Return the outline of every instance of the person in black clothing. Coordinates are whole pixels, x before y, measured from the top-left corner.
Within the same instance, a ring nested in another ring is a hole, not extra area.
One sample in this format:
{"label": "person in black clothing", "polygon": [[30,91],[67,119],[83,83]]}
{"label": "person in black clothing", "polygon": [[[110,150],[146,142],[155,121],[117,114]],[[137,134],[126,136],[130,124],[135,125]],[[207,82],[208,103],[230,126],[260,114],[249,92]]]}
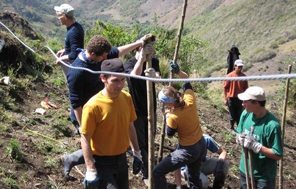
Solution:
{"label": "person in black clothing", "polygon": [[[134,123],[137,134],[138,142],[141,152],[143,163],[143,167],[141,171],[142,173],[142,178],[145,182],[145,184],[149,184],[147,179],[148,177],[148,122],[147,115],[148,117],[147,108],[147,97],[146,80],[137,79],[132,77],[127,79],[129,91],[132,97],[135,109],[137,115],[137,119]],[[144,70],[146,69],[146,56],[142,56],[143,52],[143,48],[141,46],[136,49],[137,51],[135,56],[130,59],[126,62],[125,62],[124,66],[126,73],[133,75],[138,75],[145,76]],[[152,62],[152,67],[155,71],[155,77],[160,77],[159,61],[156,55],[153,55],[154,47],[152,47]],[[153,83],[154,109],[155,120],[154,122],[156,126],[156,102],[155,83]],[[136,38],[140,39],[141,37]]]}
{"label": "person in black clothing", "polygon": [[233,44],[230,50],[228,50],[229,52],[229,54],[227,58],[228,67],[227,74],[228,74],[234,70],[234,63],[238,58],[239,60],[239,57],[240,53],[238,48]]}
{"label": "person in black clothing", "polygon": [[[79,53],[76,48],[80,48],[83,49],[84,47],[84,30],[82,26],[77,22],[75,21],[74,14],[74,9],[71,5],[67,4],[63,4],[60,6],[55,6],[54,9],[55,10],[59,20],[61,23],[61,25],[65,25],[67,28],[67,30],[65,38],[65,48],[60,50],[59,50],[56,55],[60,58],[56,62],[59,66],[61,60],[64,62],[68,63],[72,63],[77,57]],[[66,78],[68,71],[69,68],[62,64],[62,68],[65,78]]]}

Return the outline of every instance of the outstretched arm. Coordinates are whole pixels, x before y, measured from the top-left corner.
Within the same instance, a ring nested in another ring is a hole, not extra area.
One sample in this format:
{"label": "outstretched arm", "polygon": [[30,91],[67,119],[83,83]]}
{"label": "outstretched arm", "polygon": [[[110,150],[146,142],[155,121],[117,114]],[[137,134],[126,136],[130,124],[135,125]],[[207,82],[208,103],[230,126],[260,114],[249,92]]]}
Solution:
{"label": "outstretched arm", "polygon": [[119,53],[119,57],[123,56],[127,54],[136,48],[142,45],[142,42],[140,41],[136,41],[136,42],[126,45],[118,47]]}

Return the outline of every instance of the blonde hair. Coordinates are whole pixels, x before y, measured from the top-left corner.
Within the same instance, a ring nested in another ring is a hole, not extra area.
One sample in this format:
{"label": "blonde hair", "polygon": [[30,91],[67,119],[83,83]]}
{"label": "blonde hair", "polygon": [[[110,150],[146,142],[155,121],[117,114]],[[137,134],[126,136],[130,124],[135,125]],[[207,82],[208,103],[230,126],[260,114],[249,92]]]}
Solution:
{"label": "blonde hair", "polygon": [[183,94],[177,91],[174,87],[168,86],[167,86],[162,89],[164,94],[170,98],[172,99],[176,99],[176,101],[174,103],[174,107],[178,107],[183,108],[185,105],[185,101],[183,99]]}

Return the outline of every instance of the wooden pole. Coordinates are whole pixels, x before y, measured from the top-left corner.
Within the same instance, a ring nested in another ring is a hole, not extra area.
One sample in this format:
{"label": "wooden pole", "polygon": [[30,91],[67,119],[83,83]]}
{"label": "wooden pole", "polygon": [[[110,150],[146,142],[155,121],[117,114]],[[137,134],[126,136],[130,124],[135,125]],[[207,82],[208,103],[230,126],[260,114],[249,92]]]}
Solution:
{"label": "wooden pole", "polygon": [[[178,55],[179,48],[181,40],[181,36],[183,28],[184,22],[186,11],[187,4],[187,0],[185,0],[183,6],[182,15],[180,24],[178,33],[177,38],[178,36],[177,41],[175,49],[174,57],[173,62],[175,64],[177,63]],[[170,79],[171,77],[171,80],[174,76],[172,75],[174,75],[174,71],[171,71]],[[171,81],[169,85],[172,86],[172,82]]]}
{"label": "wooden pole", "polygon": [[250,189],[250,185],[249,174],[248,163],[247,159],[248,149],[247,148],[243,147],[244,153],[244,158],[245,172],[247,187],[247,189]]}
{"label": "wooden pole", "polygon": [[255,183],[254,176],[253,167],[252,152],[253,154],[252,150],[248,149],[248,153],[249,161],[250,168],[251,182],[251,188],[254,189],[255,189]]}
{"label": "wooden pole", "polygon": [[163,153],[164,143],[165,135],[166,121],[166,117],[164,111],[163,113],[163,124],[161,129],[161,133],[160,144],[158,154],[158,164],[163,158]]}
{"label": "wooden pole", "polygon": [[[286,84],[285,95],[283,109],[283,113],[281,126],[282,136],[282,143],[284,147],[285,126],[286,113],[287,105],[289,90],[289,85],[290,79],[287,79]],[[279,162],[279,189],[283,189],[283,167],[284,155],[281,160]],[[292,66],[290,64],[288,67],[288,72],[290,75]],[[284,148],[283,151],[284,153]]]}
{"label": "wooden pole", "polygon": [[[149,140],[148,144],[149,148],[148,155],[148,173],[149,189],[153,189],[154,187],[153,179],[152,170],[154,166],[155,158],[154,153],[155,155],[154,148],[154,142],[155,124],[154,120],[155,120],[154,116],[154,112],[153,93],[153,88],[152,81],[147,80],[146,82],[147,92],[147,99],[148,123],[148,140]],[[147,62],[146,67],[147,69],[152,67],[152,57],[150,53],[146,58]]]}
{"label": "wooden pole", "polygon": [[[174,57],[173,62],[174,64],[177,63],[178,53],[180,45],[181,40],[181,36],[183,28],[184,22],[186,11],[187,4],[187,0],[185,0],[183,6],[182,15],[180,24],[178,34],[177,43],[175,49]],[[158,156],[158,160],[160,161],[162,159],[163,155],[163,147],[165,135],[166,117],[164,113],[163,116],[163,123],[161,131],[162,129],[163,134],[161,134],[161,141]],[[172,70],[170,76],[171,79],[174,78],[174,70]],[[171,83],[170,81],[169,86],[172,86],[172,82]]]}

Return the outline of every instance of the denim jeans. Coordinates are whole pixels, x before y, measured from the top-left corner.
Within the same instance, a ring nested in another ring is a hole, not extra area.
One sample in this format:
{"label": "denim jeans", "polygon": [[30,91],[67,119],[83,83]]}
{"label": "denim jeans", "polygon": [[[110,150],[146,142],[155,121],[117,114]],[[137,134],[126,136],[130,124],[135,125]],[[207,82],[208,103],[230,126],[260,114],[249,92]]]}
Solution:
{"label": "denim jeans", "polygon": [[98,156],[94,155],[95,164],[100,182],[99,185],[100,185],[99,189],[118,189],[116,188],[125,189],[129,189],[128,168],[126,156],[126,152],[122,154],[114,156]]}
{"label": "denim jeans", "polygon": [[[262,181],[256,181],[255,179],[255,188],[258,189],[273,189],[277,188],[275,186],[276,184],[275,179],[273,180],[264,182]],[[241,185],[241,189],[247,189],[246,177],[244,173],[240,171],[240,177]],[[251,181],[250,179],[250,183],[251,185]]]}
{"label": "denim jeans", "polygon": [[168,188],[165,176],[166,174],[182,167],[183,166],[187,165],[188,168],[186,173],[188,176],[188,180],[190,188],[195,188],[202,189],[202,183],[199,177],[201,168],[202,162],[206,154],[206,150],[207,150],[205,141],[203,137],[195,144],[190,146],[184,146],[180,145],[180,147],[165,158],[157,165],[155,167],[152,172],[153,172],[153,177],[154,181],[155,189],[166,189]]}

